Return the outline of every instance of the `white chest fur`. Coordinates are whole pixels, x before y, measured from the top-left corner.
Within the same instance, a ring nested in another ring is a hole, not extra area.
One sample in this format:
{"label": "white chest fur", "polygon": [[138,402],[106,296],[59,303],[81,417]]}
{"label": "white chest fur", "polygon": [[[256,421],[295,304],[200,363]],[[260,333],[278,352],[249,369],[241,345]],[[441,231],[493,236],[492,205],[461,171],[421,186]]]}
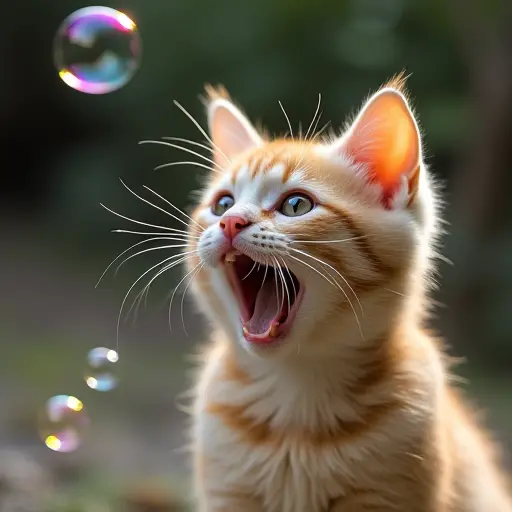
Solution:
{"label": "white chest fur", "polygon": [[[332,425],[334,429],[339,421],[352,422],[361,420],[359,409],[328,390],[331,383],[327,372],[320,378],[317,374],[310,383],[305,380],[300,387],[272,373],[258,375],[253,383],[242,385],[238,382],[218,378],[219,367],[218,362],[209,366],[204,372],[196,408],[195,438],[197,451],[205,466],[204,481],[200,482],[200,492],[230,492],[257,496],[267,512],[327,512],[330,501],[358,488],[374,488],[383,474],[389,473],[396,455],[410,448],[412,439],[418,432],[418,425],[411,424],[411,416],[405,408],[399,408],[359,436],[328,443],[315,443],[299,434],[301,430],[312,431],[319,426]],[[217,404],[217,412],[236,411],[237,418],[231,417],[232,423],[212,409],[212,404]],[[266,433],[257,433],[263,426],[281,433],[272,438]],[[366,398],[367,406],[382,400],[382,393]]]}

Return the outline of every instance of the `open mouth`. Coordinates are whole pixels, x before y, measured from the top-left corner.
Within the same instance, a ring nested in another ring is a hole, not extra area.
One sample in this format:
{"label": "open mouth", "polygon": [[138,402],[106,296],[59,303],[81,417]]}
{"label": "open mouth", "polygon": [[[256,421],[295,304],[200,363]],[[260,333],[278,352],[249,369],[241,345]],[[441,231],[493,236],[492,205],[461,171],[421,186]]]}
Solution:
{"label": "open mouth", "polygon": [[238,303],[244,336],[247,341],[257,344],[272,343],[282,339],[290,330],[303,295],[303,288],[293,272],[283,268],[281,273],[274,266],[257,263],[249,257],[236,251],[231,251],[223,258],[227,277]]}

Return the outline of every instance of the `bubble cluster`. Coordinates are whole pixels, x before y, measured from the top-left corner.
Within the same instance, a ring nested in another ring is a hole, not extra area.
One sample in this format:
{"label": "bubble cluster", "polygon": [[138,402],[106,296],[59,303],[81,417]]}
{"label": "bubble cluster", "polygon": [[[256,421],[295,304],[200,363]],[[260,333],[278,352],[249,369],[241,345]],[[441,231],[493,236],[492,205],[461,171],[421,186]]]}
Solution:
{"label": "bubble cluster", "polygon": [[103,347],[98,347],[93,349],[88,353],[87,360],[87,366],[85,376],[85,383],[92,389],[104,392],[109,391],[116,387],[118,380],[115,374],[115,365],[119,358],[118,353],[114,350]]}
{"label": "bubble cluster", "polygon": [[75,11],[63,21],[59,28],[54,41],[54,59],[60,78],[69,86],[81,92],[92,94],[106,94],[121,88],[129,82],[139,66],[141,51],[141,43],[136,24],[126,14],[111,8],[99,6],[92,6]]}
{"label": "bubble cluster", "polygon": [[40,435],[47,447],[54,451],[61,452],[71,452],[77,449],[81,443],[83,436],[89,425],[89,419],[82,401],[73,396],[67,395],[57,395],[48,399],[41,414],[39,428]]}

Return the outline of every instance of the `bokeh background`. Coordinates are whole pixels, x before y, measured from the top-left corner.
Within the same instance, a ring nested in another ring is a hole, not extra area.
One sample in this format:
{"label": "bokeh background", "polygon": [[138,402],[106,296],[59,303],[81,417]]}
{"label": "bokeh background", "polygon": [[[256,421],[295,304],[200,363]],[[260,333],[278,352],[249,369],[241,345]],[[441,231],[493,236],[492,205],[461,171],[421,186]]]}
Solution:
{"label": "bokeh background", "polygon": [[[146,184],[181,207],[191,204],[190,192],[197,188],[202,171],[186,165],[153,172],[158,164],[184,159],[182,153],[163,146],[138,146],[138,140],[174,136],[203,141],[199,132],[171,101],[176,98],[204,125],[204,110],[198,98],[206,82],[224,84],[254,120],[261,121],[275,134],[288,130],[277,100],[282,100],[294,127],[309,125],[321,92],[323,118],[337,128],[381,83],[403,69],[412,74],[408,83],[425,135],[428,162],[444,186],[449,234],[444,240],[443,252],[455,265],[442,263],[434,326],[448,338],[451,355],[467,357],[458,369],[475,401],[487,411],[488,422],[504,445],[506,459],[512,447],[512,252],[510,191],[512,187],[512,3],[507,0],[346,0],[330,1],[292,0],[247,2],[192,0],[124,0],[104,4],[125,11],[138,23],[143,45],[142,65],[133,80],[121,90],[100,97],[69,89],[58,77],[52,58],[53,35],[64,18],[85,4],[75,0],[2,2],[3,26],[0,36],[0,121],[2,125],[0,225],[0,512],[176,511],[172,500],[187,499],[190,468],[185,450],[187,416],[177,408],[177,396],[190,386],[188,355],[207,333],[189,301],[184,311],[188,338],[180,325],[179,305],[173,309],[174,331],[169,333],[165,300],[180,274],[167,273],[151,293],[146,310],[120,327],[119,388],[104,394],[88,389],[83,380],[86,352],[97,346],[116,347],[116,319],[122,299],[134,279],[159,259],[142,257],[131,260],[115,277],[111,271],[97,290],[93,287],[106,266],[118,253],[139,240],[136,236],[110,233],[110,229],[132,227],[99,207],[101,202],[126,215],[152,223],[169,225],[170,218],[133,197],[120,183],[119,177],[140,194]],[[38,438],[37,412],[48,397],[60,393],[77,395],[85,403],[93,424],[80,449],[70,454],[52,453]],[[51,501],[42,503],[45,489]]]}

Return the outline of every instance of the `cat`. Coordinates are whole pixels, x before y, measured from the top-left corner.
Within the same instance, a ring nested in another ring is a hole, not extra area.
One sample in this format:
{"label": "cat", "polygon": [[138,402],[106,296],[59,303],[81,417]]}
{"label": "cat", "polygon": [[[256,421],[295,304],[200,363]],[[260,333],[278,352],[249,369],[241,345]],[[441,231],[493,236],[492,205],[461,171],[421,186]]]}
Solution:
{"label": "cat", "polygon": [[206,104],[213,164],[201,197],[191,216],[188,269],[196,303],[211,322],[213,332],[195,388],[192,432],[196,490],[200,512],[512,512],[512,501],[494,446],[453,383],[450,362],[437,338],[426,329],[437,244],[441,232],[439,190],[423,160],[421,135],[401,76],[397,76],[370,97],[342,135],[325,138],[310,136],[272,139],[256,128],[223,88],[207,87]]}

